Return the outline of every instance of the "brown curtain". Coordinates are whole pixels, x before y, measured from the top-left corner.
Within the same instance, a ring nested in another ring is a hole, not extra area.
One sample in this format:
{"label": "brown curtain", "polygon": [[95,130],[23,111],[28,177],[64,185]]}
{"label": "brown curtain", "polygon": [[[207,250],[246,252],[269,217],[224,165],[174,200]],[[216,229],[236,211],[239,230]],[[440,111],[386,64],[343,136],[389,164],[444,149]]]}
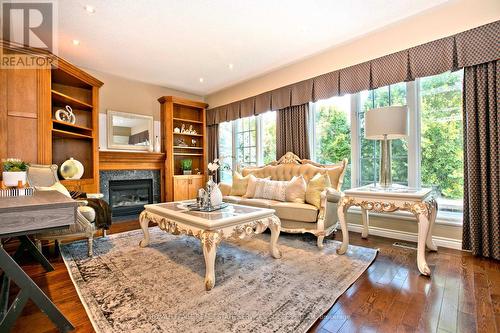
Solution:
{"label": "brown curtain", "polygon": [[207,132],[207,147],[208,151],[207,152],[208,163],[213,161],[214,159],[219,157],[218,136],[218,124],[214,124],[216,125],[206,126]]}
{"label": "brown curtain", "polygon": [[309,159],[310,157],[308,137],[308,117],[309,105],[308,103],[300,105],[288,107],[277,111],[276,124],[276,158],[278,159],[287,152],[292,152],[303,159]]}
{"label": "brown curtain", "polygon": [[463,107],[464,127],[464,206],[463,229],[463,248],[472,251],[473,254],[500,260],[500,160],[499,111],[498,104],[500,100],[500,76],[498,72],[499,60],[464,68],[464,79]]}

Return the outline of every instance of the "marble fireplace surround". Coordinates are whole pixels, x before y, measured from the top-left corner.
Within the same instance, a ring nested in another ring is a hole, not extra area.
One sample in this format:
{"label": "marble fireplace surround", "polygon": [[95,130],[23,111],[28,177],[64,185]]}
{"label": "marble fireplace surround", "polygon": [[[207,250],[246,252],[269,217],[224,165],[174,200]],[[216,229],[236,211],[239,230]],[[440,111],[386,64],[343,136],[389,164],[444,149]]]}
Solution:
{"label": "marble fireplace surround", "polygon": [[109,203],[109,182],[112,180],[131,180],[148,179],[152,179],[153,187],[153,202],[157,203],[161,201],[161,188],[160,179],[161,179],[159,170],[100,170],[100,190],[104,197],[103,199]]}

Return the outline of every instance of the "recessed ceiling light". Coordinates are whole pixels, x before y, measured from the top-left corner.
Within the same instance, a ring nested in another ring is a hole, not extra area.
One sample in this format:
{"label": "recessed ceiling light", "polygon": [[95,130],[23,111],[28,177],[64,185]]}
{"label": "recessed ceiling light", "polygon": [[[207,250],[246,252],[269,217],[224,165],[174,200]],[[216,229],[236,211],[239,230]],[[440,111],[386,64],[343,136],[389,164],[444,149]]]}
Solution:
{"label": "recessed ceiling light", "polygon": [[96,11],[94,7],[89,5],[85,5],[84,8],[88,13],[94,14],[95,12]]}
{"label": "recessed ceiling light", "polygon": [[76,39],[75,39],[73,40],[72,41],[73,45],[77,46],[80,45],[80,41]]}
{"label": "recessed ceiling light", "polygon": [[199,82],[202,83],[204,82],[204,78],[200,77],[202,78],[199,78]]}
{"label": "recessed ceiling light", "polygon": [[229,69],[232,70],[233,70],[234,66],[231,62],[228,66]]}

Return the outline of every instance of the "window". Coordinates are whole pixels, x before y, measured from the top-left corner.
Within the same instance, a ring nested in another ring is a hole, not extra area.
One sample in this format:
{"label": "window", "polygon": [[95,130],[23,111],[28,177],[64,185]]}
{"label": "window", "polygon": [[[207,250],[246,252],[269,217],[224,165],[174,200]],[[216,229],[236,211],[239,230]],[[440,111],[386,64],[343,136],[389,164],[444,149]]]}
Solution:
{"label": "window", "polygon": [[261,130],[262,136],[262,156],[261,160],[263,162],[258,164],[267,164],[277,159],[276,152],[276,112],[267,112],[259,116],[261,124],[262,132]]}
{"label": "window", "polygon": [[313,141],[313,159],[319,163],[324,164],[331,164],[336,163],[345,158],[348,158],[349,164],[344,178],[343,189],[351,188],[351,169],[350,165],[351,159],[351,131],[350,108],[350,96],[344,96],[342,97],[336,97],[326,100],[319,101],[313,105],[312,123],[314,128],[311,132],[314,134]]}
{"label": "window", "polygon": [[[233,147],[232,140],[232,124],[229,122],[219,123],[219,135],[218,139],[219,151],[219,156],[224,158],[224,163],[229,163],[231,167],[232,161],[232,155],[233,157],[232,148]],[[220,173],[220,177],[222,182],[228,183],[232,183],[232,172],[227,168],[221,168]]]}
{"label": "window", "polygon": [[427,187],[433,187],[440,196],[438,200],[440,211],[444,211],[450,214],[461,215],[463,203],[463,156],[462,91],[463,71],[443,74],[419,79],[419,89],[420,95],[419,102],[421,117],[421,185]]}
{"label": "window", "polygon": [[228,183],[232,183],[232,170],[238,170],[246,166],[266,164],[276,160],[276,112],[268,112],[257,116],[253,116],[219,124],[219,156],[225,157],[225,163],[228,163],[230,168],[221,171],[221,181]]}
{"label": "window", "polygon": [[462,87],[463,71],[456,71],[419,79],[413,82],[400,83],[348,96],[338,97],[314,103],[311,109],[313,119],[311,131],[313,140],[312,149],[312,158],[319,163],[333,163],[348,157],[350,162],[345,178],[343,188],[356,187],[374,183],[379,180],[380,158],[380,145],[378,141],[364,139],[364,125],[365,113],[373,108],[395,105],[409,105],[409,138],[402,140],[392,140],[392,177],[394,183],[416,187],[422,186],[434,188],[438,194],[439,217],[454,220],[461,220],[463,189],[463,148],[462,125]]}
{"label": "window", "polygon": [[[360,101],[357,116],[359,125],[358,140],[360,144],[360,176],[359,185],[363,186],[378,181],[380,166],[380,141],[364,139],[364,124],[365,112],[371,109],[376,108],[397,105],[406,105],[406,83],[397,84],[359,93]],[[408,185],[408,150],[406,140],[399,139],[391,141],[392,157],[392,173],[393,183]]]}
{"label": "window", "polygon": [[243,168],[247,166],[253,165],[257,165],[257,126],[256,117],[247,117],[235,121],[236,128],[235,133],[235,137],[236,159],[238,164]]}

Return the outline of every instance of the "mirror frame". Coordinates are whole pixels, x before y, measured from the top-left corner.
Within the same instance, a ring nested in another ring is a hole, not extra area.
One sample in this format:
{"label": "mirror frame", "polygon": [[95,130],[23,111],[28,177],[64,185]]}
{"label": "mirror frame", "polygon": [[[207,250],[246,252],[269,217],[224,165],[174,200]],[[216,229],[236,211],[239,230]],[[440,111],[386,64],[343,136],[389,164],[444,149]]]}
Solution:
{"label": "mirror frame", "polygon": [[[154,125],[153,117],[151,116],[136,114],[111,110],[107,109],[107,143],[108,149],[114,149],[140,151],[150,151],[153,146],[153,135]],[[150,146],[141,146],[127,145],[117,144],[113,143],[113,116],[119,116],[138,119],[145,119],[149,121],[148,132],[149,130],[149,138]]]}

